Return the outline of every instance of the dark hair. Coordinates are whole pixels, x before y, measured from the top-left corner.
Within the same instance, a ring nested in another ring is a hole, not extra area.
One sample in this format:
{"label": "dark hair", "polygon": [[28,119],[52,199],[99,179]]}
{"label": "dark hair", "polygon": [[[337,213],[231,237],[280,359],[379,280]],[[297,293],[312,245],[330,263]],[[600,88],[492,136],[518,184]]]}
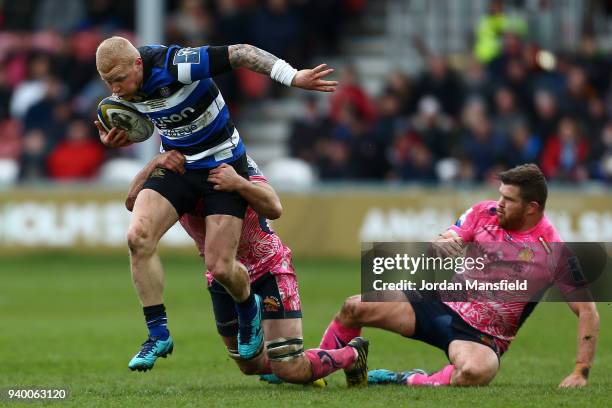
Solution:
{"label": "dark hair", "polygon": [[499,173],[499,178],[503,184],[519,186],[521,199],[525,202],[535,201],[539,204],[542,210],[545,208],[548,193],[546,179],[539,167],[535,164],[524,164]]}

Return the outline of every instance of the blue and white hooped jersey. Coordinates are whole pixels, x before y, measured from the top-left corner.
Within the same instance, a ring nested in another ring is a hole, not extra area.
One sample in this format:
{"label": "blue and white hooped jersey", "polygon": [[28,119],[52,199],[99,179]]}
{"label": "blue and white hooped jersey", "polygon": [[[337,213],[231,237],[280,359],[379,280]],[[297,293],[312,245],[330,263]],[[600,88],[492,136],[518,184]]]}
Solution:
{"label": "blue and white hooped jersey", "polygon": [[238,132],[230,118],[229,111],[219,90],[211,77],[209,47],[183,48],[174,45],[169,47],[163,46],[146,46],[138,48],[143,61],[143,82],[139,94],[132,100],[126,103],[145,115],[153,122],[161,137],[160,151],[177,150],[186,156],[186,169],[211,168],[225,162],[231,162],[245,153],[245,149]]}

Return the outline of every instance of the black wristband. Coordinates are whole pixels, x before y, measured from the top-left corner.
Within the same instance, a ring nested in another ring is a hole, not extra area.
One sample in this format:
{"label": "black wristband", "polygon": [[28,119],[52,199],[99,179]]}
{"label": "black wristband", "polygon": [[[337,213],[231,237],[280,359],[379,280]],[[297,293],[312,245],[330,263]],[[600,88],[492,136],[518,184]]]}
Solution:
{"label": "black wristband", "polygon": [[213,76],[225,73],[231,71],[232,67],[229,58],[229,53],[228,46],[209,46],[207,50],[209,57],[209,71],[212,77]]}

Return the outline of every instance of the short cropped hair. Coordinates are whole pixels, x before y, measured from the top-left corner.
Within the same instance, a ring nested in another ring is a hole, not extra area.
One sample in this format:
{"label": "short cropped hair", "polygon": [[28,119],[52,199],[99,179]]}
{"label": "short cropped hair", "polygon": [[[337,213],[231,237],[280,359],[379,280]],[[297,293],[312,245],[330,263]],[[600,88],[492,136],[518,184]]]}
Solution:
{"label": "short cropped hair", "polygon": [[100,43],[96,51],[96,67],[99,72],[106,74],[110,72],[115,66],[131,66],[140,55],[135,46],[128,40],[122,37],[117,36],[113,36]]}
{"label": "short cropped hair", "polygon": [[499,178],[503,184],[519,186],[521,199],[525,202],[537,202],[542,210],[544,210],[548,194],[546,178],[540,169],[536,164],[524,164],[499,173]]}

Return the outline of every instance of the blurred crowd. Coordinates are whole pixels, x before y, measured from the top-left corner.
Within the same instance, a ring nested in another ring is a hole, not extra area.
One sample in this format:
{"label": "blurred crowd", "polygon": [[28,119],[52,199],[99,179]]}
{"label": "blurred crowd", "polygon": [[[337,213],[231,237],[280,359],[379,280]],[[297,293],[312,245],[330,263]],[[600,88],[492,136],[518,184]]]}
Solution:
{"label": "blurred crowd", "polygon": [[[453,182],[494,181],[498,171],[527,162],[537,162],[550,180],[575,183],[587,180],[612,181],[612,57],[598,50],[595,38],[585,34],[577,52],[554,54],[525,39],[525,23],[514,20],[506,26],[500,18],[503,9],[493,10],[480,22],[479,29],[485,36],[476,38],[473,55],[464,55],[452,62],[443,56],[424,52],[425,70],[414,75],[394,71],[386,79],[382,92],[377,95],[369,95],[358,79],[356,67],[346,66],[341,73],[339,90],[331,96],[329,108],[320,109],[315,100],[307,100],[308,114],[294,123],[290,145],[292,155],[313,164],[322,180],[393,180],[425,182]],[[498,24],[496,28],[482,27],[489,23]]]}
{"label": "blurred crowd", "polygon": [[[525,162],[538,162],[549,179],[576,182],[591,179],[612,181],[612,117],[611,56],[598,50],[597,39],[585,34],[577,52],[551,53],[526,40],[527,27],[520,21],[503,18],[503,10],[491,10],[475,28],[474,54],[452,59],[424,51],[425,69],[419,73],[393,72],[387,77],[382,91],[374,96],[366,92],[355,67],[348,65],[341,69],[339,90],[330,96],[328,106],[322,109],[317,99],[308,99],[303,114],[293,125],[289,145],[292,155],[313,165],[322,180],[397,180],[427,182],[489,180],[501,169]],[[136,154],[133,149],[108,150],[100,144],[94,124],[96,103],[109,93],[95,70],[95,49],[101,40],[111,35],[122,35],[134,40],[134,2],[117,0],[21,0],[0,3],[0,175],[10,170],[6,163],[15,163],[18,181],[89,179],[97,176],[108,159]],[[346,23],[363,12],[364,0],[168,0],[165,24],[166,42],[189,46],[249,42],[303,67],[315,55],[342,55],[338,42]],[[235,115],[245,104],[274,94],[280,90],[266,78],[242,69],[216,79]]]}
{"label": "blurred crowd", "polygon": [[[135,155],[134,149],[106,149],[100,144],[94,122],[97,102],[110,93],[99,79],[95,66],[95,49],[102,40],[112,35],[121,35],[135,41],[135,1],[109,0],[21,0],[0,2],[0,180],[10,181],[12,171],[19,182],[45,180],[82,180],[97,177],[104,163],[115,157]],[[164,22],[165,43],[193,46],[250,42],[300,66],[314,52],[337,53],[337,39],[344,20],[359,12],[365,0],[318,0],[312,1],[264,0],[167,0]],[[226,100],[234,111],[238,111],[245,100],[265,97],[274,91],[268,79],[240,71],[218,78]]]}

